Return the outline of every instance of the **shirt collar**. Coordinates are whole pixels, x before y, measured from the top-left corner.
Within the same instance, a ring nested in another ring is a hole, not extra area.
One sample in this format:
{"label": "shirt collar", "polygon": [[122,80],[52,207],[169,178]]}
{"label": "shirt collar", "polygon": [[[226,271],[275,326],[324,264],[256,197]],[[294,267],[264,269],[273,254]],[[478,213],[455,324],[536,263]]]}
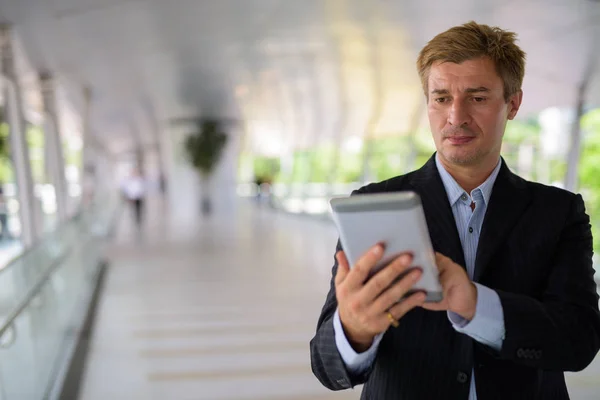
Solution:
{"label": "shirt collar", "polygon": [[[444,168],[439,159],[439,155],[437,153],[435,159],[437,168],[444,186],[451,206],[455,204],[466,191],[460,186],[445,168]],[[473,192],[479,189],[481,191],[485,205],[489,204],[489,201],[495,181],[499,173],[501,166],[500,158],[495,168],[487,179],[478,187],[473,190]]]}

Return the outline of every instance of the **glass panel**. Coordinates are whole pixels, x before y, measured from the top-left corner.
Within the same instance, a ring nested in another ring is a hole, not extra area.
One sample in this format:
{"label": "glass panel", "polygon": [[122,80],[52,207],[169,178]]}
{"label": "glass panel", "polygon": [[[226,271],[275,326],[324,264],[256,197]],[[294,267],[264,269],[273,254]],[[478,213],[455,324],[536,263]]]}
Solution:
{"label": "glass panel", "polygon": [[12,328],[0,339],[0,400],[17,400],[42,399],[57,381],[57,371],[62,366],[77,339],[71,332],[78,331],[85,315],[103,251],[103,238],[109,231],[118,202],[114,199],[110,202],[101,202],[104,206],[73,218],[65,226],[48,236],[37,246],[0,272],[0,327],[8,317],[31,293],[35,293],[36,286],[44,277],[48,277],[35,296],[13,322]]}
{"label": "glass panel", "polygon": [[[5,120],[1,120],[0,123],[0,269],[23,250],[20,240],[21,226],[19,215],[19,204],[17,196],[17,187],[15,179],[14,167],[8,152],[10,139],[10,129],[9,125]],[[2,114],[6,115],[6,107],[2,104]]]}

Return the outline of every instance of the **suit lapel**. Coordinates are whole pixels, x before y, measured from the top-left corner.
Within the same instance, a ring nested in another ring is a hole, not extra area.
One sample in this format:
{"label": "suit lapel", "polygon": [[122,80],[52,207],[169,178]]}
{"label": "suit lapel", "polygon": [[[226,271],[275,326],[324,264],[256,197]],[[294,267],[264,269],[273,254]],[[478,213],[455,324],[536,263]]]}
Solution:
{"label": "suit lapel", "polygon": [[493,188],[490,200],[485,215],[477,251],[473,281],[478,282],[486,270],[493,256],[524,212],[531,201],[531,197],[524,182],[510,171],[502,159],[502,166]]}
{"label": "suit lapel", "polygon": [[433,247],[437,251],[452,259],[452,260],[460,265],[465,266],[464,254],[462,248],[453,213],[444,187],[435,162],[435,153],[426,164],[420,169],[416,171],[411,178],[410,185],[420,194]]}

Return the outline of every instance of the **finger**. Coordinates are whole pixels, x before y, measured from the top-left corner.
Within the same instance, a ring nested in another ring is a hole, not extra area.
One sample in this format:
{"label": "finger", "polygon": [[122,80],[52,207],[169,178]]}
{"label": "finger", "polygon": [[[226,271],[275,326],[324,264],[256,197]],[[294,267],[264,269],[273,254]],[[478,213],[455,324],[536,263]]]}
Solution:
{"label": "finger", "polygon": [[421,271],[417,269],[412,271],[391,287],[383,292],[373,303],[371,307],[371,311],[377,314],[387,310],[400,300],[414,285],[418,281],[422,275]]}
{"label": "finger", "polygon": [[449,258],[440,253],[436,253],[436,264],[440,273],[441,273],[446,270],[449,264],[449,262],[453,262]]}
{"label": "finger", "polygon": [[[414,308],[422,305],[426,298],[426,294],[422,292],[418,292],[411,295],[405,299],[401,302],[392,307],[389,311],[396,320],[400,320],[407,313]],[[387,319],[387,314],[383,316]]]}
{"label": "finger", "polygon": [[[362,290],[362,295],[366,303],[369,303],[380,295],[396,280],[398,276],[405,272],[410,266],[412,262],[412,256],[409,254],[403,254],[388,265],[372,277],[371,277]],[[388,307],[382,309],[386,309],[392,304],[388,304]],[[400,298],[401,297],[397,297],[396,300]]]}
{"label": "finger", "polygon": [[338,266],[335,277],[335,285],[338,286],[345,279],[349,272],[349,265],[346,257],[344,251],[338,251],[335,256],[336,260],[337,260]]}
{"label": "finger", "polygon": [[351,269],[346,279],[346,283],[350,289],[361,287],[364,283],[373,268],[381,259],[383,255],[383,247],[381,244],[377,244],[368,251],[362,255],[355,265]]}

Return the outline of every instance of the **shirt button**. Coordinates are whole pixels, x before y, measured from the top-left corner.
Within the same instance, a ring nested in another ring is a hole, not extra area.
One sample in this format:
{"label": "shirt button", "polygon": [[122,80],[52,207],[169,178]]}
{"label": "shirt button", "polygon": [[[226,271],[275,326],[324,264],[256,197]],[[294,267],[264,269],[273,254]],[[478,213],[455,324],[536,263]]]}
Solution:
{"label": "shirt button", "polygon": [[468,375],[465,373],[461,371],[462,372],[459,372],[457,376],[457,380],[458,382],[463,384],[467,382],[468,379]]}
{"label": "shirt button", "polygon": [[469,198],[468,197],[467,195],[463,193],[461,196],[461,198],[464,202],[465,201]]}
{"label": "shirt button", "polygon": [[471,227],[469,227],[469,233],[473,233],[473,228]]}

